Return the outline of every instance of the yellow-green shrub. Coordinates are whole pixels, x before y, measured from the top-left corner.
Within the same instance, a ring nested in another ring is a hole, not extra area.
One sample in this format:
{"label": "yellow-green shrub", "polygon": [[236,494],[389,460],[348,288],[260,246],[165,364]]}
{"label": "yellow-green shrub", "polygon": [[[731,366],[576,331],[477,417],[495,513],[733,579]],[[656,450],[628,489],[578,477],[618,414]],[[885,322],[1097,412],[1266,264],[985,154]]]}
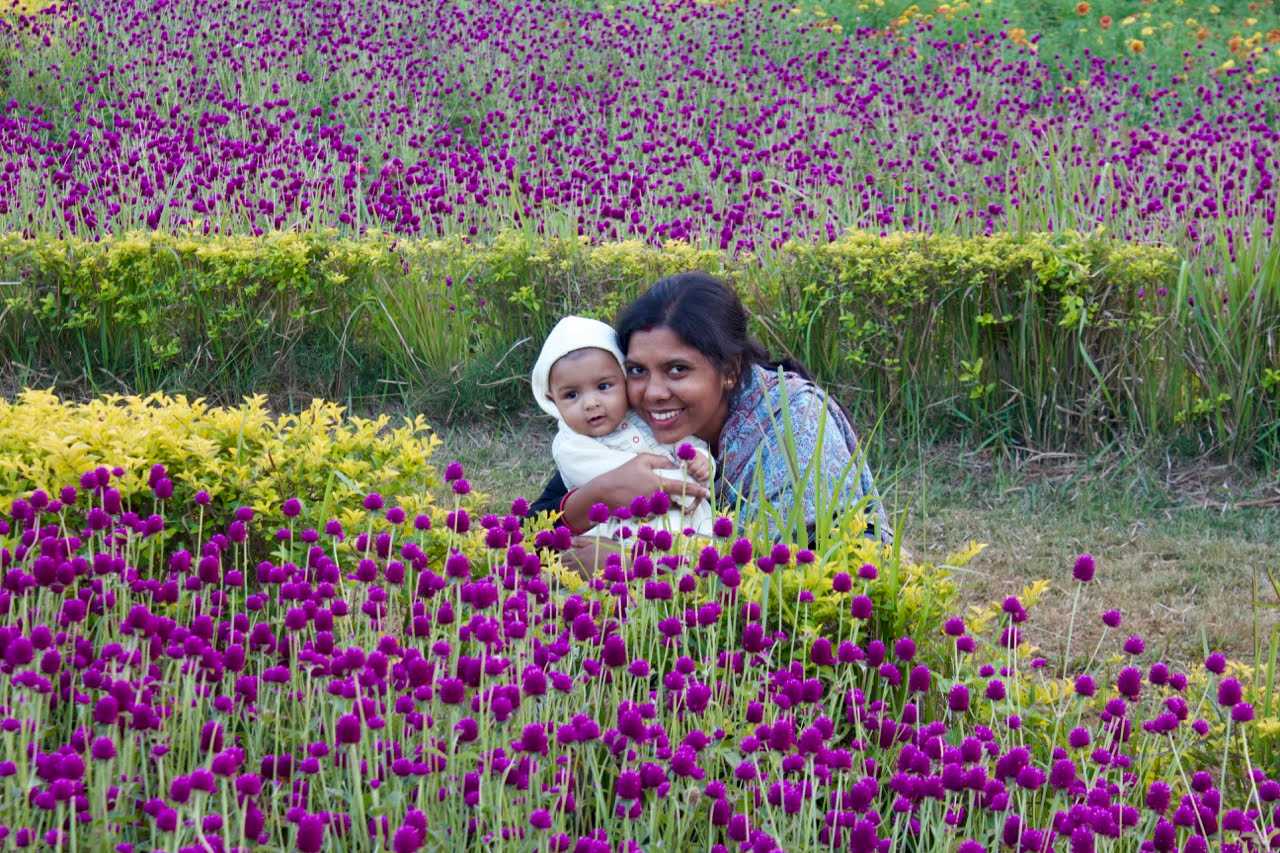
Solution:
{"label": "yellow-green shrub", "polygon": [[209,523],[227,520],[234,506],[252,506],[270,523],[282,523],[281,504],[295,496],[304,504],[298,521],[318,526],[332,516],[346,523],[364,516],[360,500],[373,491],[404,507],[412,519],[417,512],[433,513],[442,479],[430,459],[440,444],[421,416],[394,425],[387,416],[371,419],[348,416],[341,405],[316,400],[298,414],[273,415],[262,397],[249,398],[237,407],[219,407],[180,396],[102,397],[83,403],[64,401],[48,391],[27,390],[12,402],[0,399],[0,502],[7,508],[10,501],[46,484],[77,485],[83,472],[102,466],[125,470],[112,483],[136,512],[149,513],[156,502],[147,482],[151,465],[165,464],[176,487],[164,513],[171,521],[198,514],[191,500],[196,491],[206,490],[213,500],[204,514]]}

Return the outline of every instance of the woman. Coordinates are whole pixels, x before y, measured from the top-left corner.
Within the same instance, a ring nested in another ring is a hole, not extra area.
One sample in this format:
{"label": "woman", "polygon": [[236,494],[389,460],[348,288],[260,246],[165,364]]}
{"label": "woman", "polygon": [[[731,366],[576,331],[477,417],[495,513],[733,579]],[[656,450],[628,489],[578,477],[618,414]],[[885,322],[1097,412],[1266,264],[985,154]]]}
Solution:
{"label": "woman", "polygon": [[[802,506],[810,540],[822,512],[866,500],[868,535],[889,543],[891,532],[856,437],[843,410],[810,380],[803,368],[791,361],[773,362],[747,331],[747,312],[734,291],[725,282],[696,271],[660,280],[624,310],[616,323],[619,347],[625,354],[628,404],[646,420],[659,442],[672,443],[694,434],[706,441],[717,461],[717,493],[722,507],[738,507],[743,520],[754,518],[763,506],[784,507]],[[663,480],[655,471],[671,465],[669,460],[646,454],[568,493],[556,475],[533,506],[534,511],[559,510],[563,523],[576,532],[593,526],[588,516],[593,505],[626,506],[635,497],[665,488],[708,497],[706,489]],[[808,476],[802,496],[796,495],[797,461],[802,470],[812,459],[820,477]],[[780,426],[790,420],[793,445],[787,448]],[[777,531],[776,519],[766,519],[771,530]]]}

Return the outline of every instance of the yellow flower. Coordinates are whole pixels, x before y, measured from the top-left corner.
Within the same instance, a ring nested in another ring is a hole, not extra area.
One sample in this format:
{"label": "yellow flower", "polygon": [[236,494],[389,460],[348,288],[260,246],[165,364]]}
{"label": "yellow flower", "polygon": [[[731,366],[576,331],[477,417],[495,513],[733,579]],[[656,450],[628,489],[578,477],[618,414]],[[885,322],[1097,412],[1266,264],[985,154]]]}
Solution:
{"label": "yellow flower", "polygon": [[1208,8],[1209,13],[1215,15],[1219,15],[1221,11],[1220,7],[1215,4],[1211,4]]}
{"label": "yellow flower", "polygon": [[1140,32],[1141,35],[1145,37],[1152,37],[1155,33],[1155,29],[1150,26],[1144,26]]}

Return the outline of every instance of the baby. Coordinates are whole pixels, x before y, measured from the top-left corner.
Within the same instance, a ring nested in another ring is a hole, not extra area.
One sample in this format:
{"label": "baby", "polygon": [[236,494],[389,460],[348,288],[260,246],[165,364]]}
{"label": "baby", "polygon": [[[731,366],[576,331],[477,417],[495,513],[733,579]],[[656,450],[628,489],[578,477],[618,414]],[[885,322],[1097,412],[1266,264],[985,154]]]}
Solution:
{"label": "baby", "polygon": [[[646,422],[628,408],[622,357],[613,328],[602,322],[577,316],[563,317],[548,336],[533,370],[531,380],[534,397],[542,409],[559,420],[559,430],[552,444],[552,453],[566,487],[572,490],[646,452],[666,456],[676,465],[677,446],[659,444]],[[645,522],[677,532],[691,526],[700,535],[711,535],[712,511],[708,503],[689,496],[672,495],[673,508],[662,517]],[[714,465],[705,442],[693,436],[683,441],[694,448],[695,456],[683,468],[657,472],[671,480],[708,482]],[[611,519],[592,528],[587,535],[613,537],[625,522]]]}

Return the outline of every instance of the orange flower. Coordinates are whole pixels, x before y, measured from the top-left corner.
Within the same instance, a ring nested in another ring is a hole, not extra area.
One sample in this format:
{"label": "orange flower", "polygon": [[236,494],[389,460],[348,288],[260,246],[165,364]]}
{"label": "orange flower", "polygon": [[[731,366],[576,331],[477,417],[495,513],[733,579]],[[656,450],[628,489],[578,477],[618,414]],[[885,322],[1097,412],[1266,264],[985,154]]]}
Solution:
{"label": "orange flower", "polygon": [[1112,21],[1111,16],[1107,15],[1103,15],[1099,20],[1099,25],[1103,30],[1107,30],[1111,27]]}
{"label": "orange flower", "polygon": [[1013,27],[1008,32],[1008,37],[1015,45],[1026,45],[1026,32],[1024,28],[1018,27]]}
{"label": "orange flower", "polygon": [[1091,8],[1088,2],[1078,2],[1075,8],[1078,15],[1083,16],[1088,14]]}
{"label": "orange flower", "polygon": [[1268,31],[1266,39],[1269,44],[1280,44],[1280,28],[1275,28]]}
{"label": "orange flower", "polygon": [[1205,27],[1201,27],[1196,33],[1196,37],[1198,41],[1202,42],[1206,40],[1210,35],[1210,31]]}
{"label": "orange flower", "polygon": [[1145,49],[1145,45],[1143,41],[1138,39],[1131,39],[1128,43],[1128,47],[1131,52],[1135,54],[1141,54]]}
{"label": "orange flower", "polygon": [[1228,50],[1232,53],[1238,53],[1242,45],[1243,41],[1239,35],[1234,35],[1228,41]]}

